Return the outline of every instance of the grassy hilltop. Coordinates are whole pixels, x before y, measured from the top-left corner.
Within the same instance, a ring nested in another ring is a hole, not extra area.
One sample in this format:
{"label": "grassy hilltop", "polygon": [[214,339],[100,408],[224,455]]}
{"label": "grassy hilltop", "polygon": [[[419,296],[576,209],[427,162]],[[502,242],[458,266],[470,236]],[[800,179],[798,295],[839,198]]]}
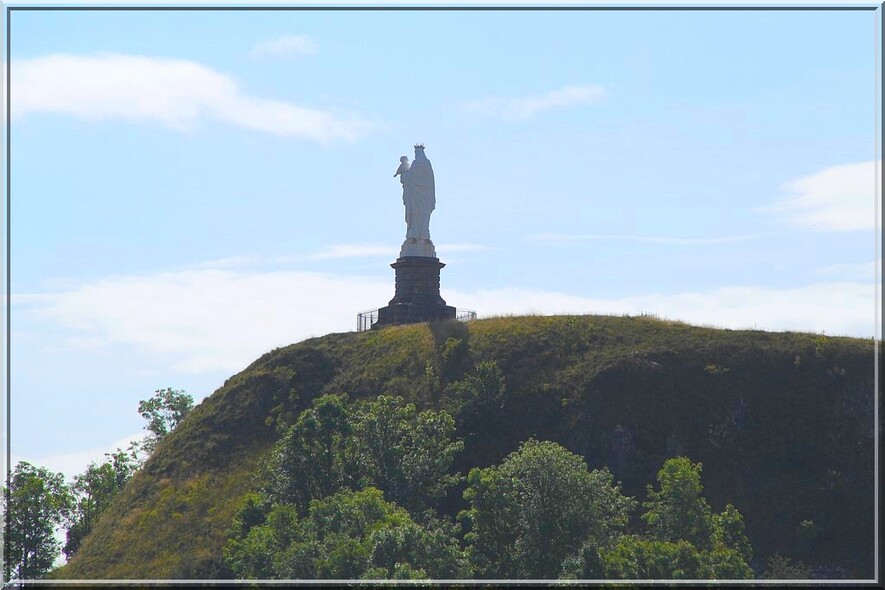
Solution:
{"label": "grassy hilltop", "polygon": [[[120,493],[71,562],[52,576],[58,578],[207,578],[228,576],[220,556],[234,515],[280,432],[277,425],[289,423],[320,394],[346,392],[353,398],[397,394],[423,408],[441,408],[444,388],[483,361],[496,361],[506,377],[507,396],[503,411],[487,421],[456,459],[456,471],[495,464],[529,438],[554,441],[585,458],[590,468],[608,466],[630,496],[645,500],[645,488],[667,457],[684,456],[703,464],[705,494],[715,511],[730,501],[744,516],[757,571],[773,553],[802,560],[809,565],[842,568],[857,578],[873,576],[873,341],[806,334],[712,329],[644,317],[556,316],[495,318],[471,322],[412,325],[360,333],[332,334],[273,350],[230,379],[189,414]],[[442,506],[450,515],[465,507],[456,489]]]}

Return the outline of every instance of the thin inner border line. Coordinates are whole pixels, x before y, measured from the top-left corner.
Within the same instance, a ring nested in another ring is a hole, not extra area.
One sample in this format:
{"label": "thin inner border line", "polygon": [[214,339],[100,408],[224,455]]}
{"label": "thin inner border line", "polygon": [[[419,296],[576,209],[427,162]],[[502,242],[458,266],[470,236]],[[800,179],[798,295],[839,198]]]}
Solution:
{"label": "thin inner border line", "polygon": [[653,6],[475,6],[463,6],[275,6],[157,6],[153,7],[111,6],[84,6],[8,7],[8,10],[29,11],[153,11],[160,10],[183,11],[372,11],[498,11],[669,11],[852,11],[876,11],[880,6],[755,6],[675,6],[669,7]]}
{"label": "thin inner border line", "polygon": [[[710,11],[786,11],[790,12],[839,11],[879,11],[883,4],[874,6],[596,6],[307,6],[48,6],[6,6],[5,14],[7,39],[4,63],[6,67],[6,250],[6,381],[6,483],[11,477],[11,188],[11,12],[16,11],[126,11],[334,11],[368,12],[387,11],[439,11],[443,12],[460,11],[472,12],[489,11],[582,11],[668,11],[687,12]],[[878,484],[879,400],[879,338],[874,334],[874,468],[875,472],[874,487],[874,575],[872,579],[844,580],[845,584],[879,583],[879,539],[878,504],[880,493]],[[189,585],[223,585],[249,583],[245,580],[14,580],[21,585],[74,585],[126,583],[152,585],[184,584]],[[876,133],[874,147],[876,159],[875,215],[876,233],[875,305],[874,322],[879,323],[879,236],[880,225],[878,200],[880,163],[879,137]],[[307,585],[319,585],[353,582],[374,585],[422,584],[420,580],[260,580],[259,583]],[[436,583],[465,585],[492,584],[581,584],[589,580],[465,580],[427,580],[428,584]],[[673,580],[606,580],[597,582],[607,585],[673,583]],[[815,583],[842,585],[839,580],[767,580],[785,585]],[[879,118],[879,51],[875,57],[876,82],[875,117]],[[0,563],[3,559],[3,548],[9,515],[4,514],[4,527],[0,534]],[[876,44],[881,44],[881,29],[885,27],[885,10],[874,35]],[[759,580],[719,581],[719,583],[753,585]],[[679,580],[687,585],[708,584],[716,580]],[[0,577],[4,584],[13,580],[5,580],[5,562]],[[885,56],[885,46],[880,46],[880,52]],[[5,485],[7,504],[9,491]]]}

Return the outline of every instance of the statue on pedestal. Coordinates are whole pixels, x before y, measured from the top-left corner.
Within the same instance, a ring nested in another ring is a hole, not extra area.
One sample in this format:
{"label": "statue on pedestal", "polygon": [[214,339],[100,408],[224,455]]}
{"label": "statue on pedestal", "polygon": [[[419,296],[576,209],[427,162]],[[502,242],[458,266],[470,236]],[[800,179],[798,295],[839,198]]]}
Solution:
{"label": "statue on pedestal", "polygon": [[438,259],[429,232],[430,217],[435,208],[435,186],[433,169],[424,152],[424,144],[415,144],[415,160],[410,163],[407,156],[401,156],[399,166],[393,176],[399,176],[402,185],[407,231],[398,259],[390,265],[395,271],[395,293],[387,306],[377,310],[377,319],[373,321],[370,311],[359,315],[358,325],[363,329],[370,324],[372,328],[413,323],[452,320],[456,318],[456,309],[446,304],[440,293],[440,272],[446,265]]}
{"label": "statue on pedestal", "polygon": [[407,226],[406,239],[402,246],[400,256],[415,256],[436,257],[435,249],[430,238],[429,228],[430,216],[435,207],[435,195],[434,176],[431,164],[424,152],[424,144],[415,144],[415,160],[409,165],[406,157],[402,156],[400,166],[394,176],[399,175],[403,188],[403,201],[405,208],[405,219]]}

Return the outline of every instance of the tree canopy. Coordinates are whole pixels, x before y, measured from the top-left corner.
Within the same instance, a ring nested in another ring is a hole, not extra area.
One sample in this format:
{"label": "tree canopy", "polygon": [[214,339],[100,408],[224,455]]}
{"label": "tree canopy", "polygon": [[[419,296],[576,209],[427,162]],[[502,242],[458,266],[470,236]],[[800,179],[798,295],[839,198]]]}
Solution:
{"label": "tree canopy", "polygon": [[234,574],[242,578],[355,579],[382,579],[458,578],[467,575],[467,566],[453,533],[443,521],[431,521],[423,526],[416,523],[406,510],[384,500],[383,493],[374,487],[369,487],[359,491],[343,490],[324,499],[311,501],[307,514],[300,518],[294,506],[279,504],[273,507],[263,524],[249,527],[243,521],[248,511],[241,511],[238,524],[242,536],[233,538],[225,549],[225,556]]}
{"label": "tree canopy", "polygon": [[471,470],[464,496],[471,506],[462,516],[470,530],[467,536],[470,558],[479,576],[500,579],[519,578],[546,579],[558,577],[564,559],[579,549],[588,540],[599,546],[607,546],[626,529],[634,502],[623,495],[608,470],[589,471],[584,460],[555,443],[529,440],[497,466]]}
{"label": "tree canopy", "polygon": [[[392,579],[396,578],[593,579],[732,579],[752,577],[747,561],[753,556],[740,513],[731,504],[715,515],[702,495],[701,466],[683,457],[667,460],[658,473],[658,489],[649,486],[641,515],[634,514],[640,503],[624,495],[608,469],[589,470],[584,459],[553,442],[529,439],[497,465],[469,470],[463,497],[467,505],[455,522],[439,510],[439,500],[460,478],[451,468],[462,443],[454,438],[455,423],[447,411],[420,411],[400,397],[387,395],[353,402],[341,393],[318,396],[282,434],[265,466],[261,484],[243,500],[224,551],[225,562],[233,575],[244,578],[293,578]],[[495,399],[503,386],[492,365],[471,381],[455,385],[463,395],[459,409],[480,398]],[[644,521],[643,531],[630,524]]]}
{"label": "tree canopy", "polygon": [[137,412],[148,422],[146,428],[149,432],[142,444],[142,448],[148,455],[152,453],[161,440],[169,434],[194,407],[193,398],[184,391],[170,388],[156,390],[153,396],[146,400],[140,400]]}
{"label": "tree canopy", "polygon": [[55,530],[64,522],[72,508],[72,498],[61,473],[54,473],[42,467],[36,467],[27,462],[21,461],[14,468],[8,486],[4,487],[3,506],[7,524],[4,546],[4,573],[6,578],[30,579],[39,578],[50,570],[60,551],[60,543],[55,537]]}
{"label": "tree canopy", "polygon": [[454,457],[463,444],[453,439],[454,421],[447,413],[431,411],[417,412],[416,407],[399,397],[382,395],[374,399],[352,403],[343,395],[329,394],[315,399],[310,408],[304,411],[280,439],[270,460],[265,494],[272,503],[291,503],[303,514],[311,499],[320,499],[344,487],[359,488],[372,486],[380,489],[388,500],[411,510],[420,511],[434,506],[458,478],[448,473]]}

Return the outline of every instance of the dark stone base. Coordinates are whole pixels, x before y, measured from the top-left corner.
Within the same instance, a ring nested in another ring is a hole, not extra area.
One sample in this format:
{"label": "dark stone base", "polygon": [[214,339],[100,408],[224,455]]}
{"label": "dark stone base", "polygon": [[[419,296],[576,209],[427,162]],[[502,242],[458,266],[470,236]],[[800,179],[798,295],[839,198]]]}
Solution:
{"label": "dark stone base", "polygon": [[396,270],[395,295],[386,308],[378,309],[378,320],[372,327],[453,319],[457,316],[455,308],[447,305],[440,295],[440,271],[445,265],[436,258],[420,257],[402,257],[390,266]]}
{"label": "dark stone base", "polygon": [[451,306],[430,306],[407,304],[387,305],[387,307],[378,309],[378,320],[371,326],[374,328],[389,325],[396,325],[437,321],[456,318],[456,309]]}

